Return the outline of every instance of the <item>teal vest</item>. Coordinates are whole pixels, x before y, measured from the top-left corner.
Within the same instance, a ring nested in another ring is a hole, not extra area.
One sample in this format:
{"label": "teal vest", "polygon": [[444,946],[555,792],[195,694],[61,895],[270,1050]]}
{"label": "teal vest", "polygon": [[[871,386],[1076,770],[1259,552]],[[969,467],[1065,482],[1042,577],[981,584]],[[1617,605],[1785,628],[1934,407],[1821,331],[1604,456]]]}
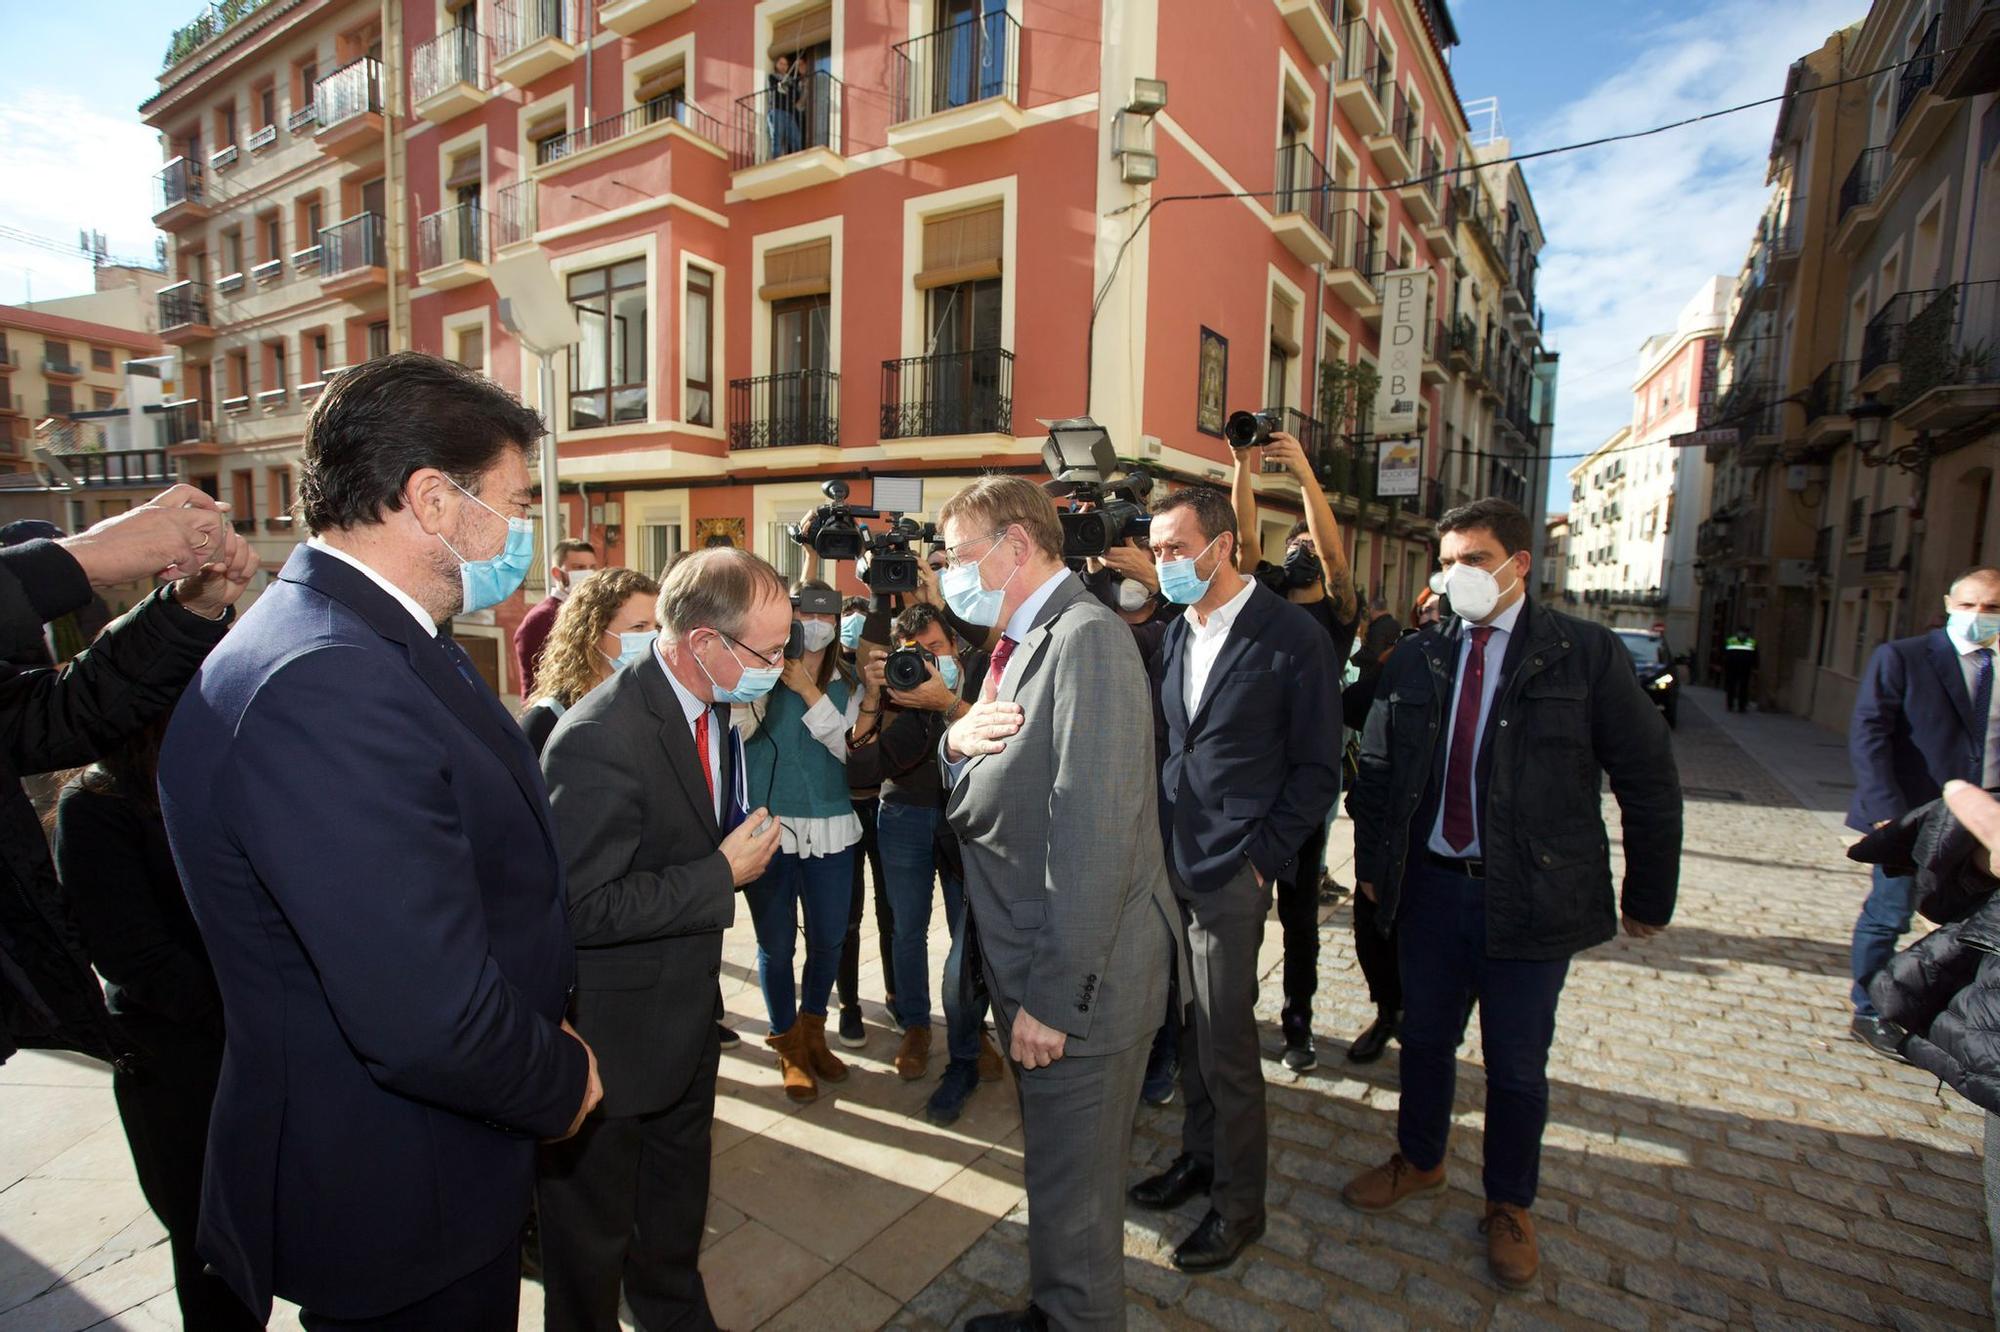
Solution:
{"label": "teal vest", "polygon": [[[746,740],[744,751],[748,806],[753,810],[763,805],[782,818],[832,818],[853,813],[845,767],[804,725],[805,704],[799,695],[780,684],[768,694],[760,707],[762,718],[756,734]],[[846,681],[836,674],[823,689],[836,710],[844,715],[850,694]]]}

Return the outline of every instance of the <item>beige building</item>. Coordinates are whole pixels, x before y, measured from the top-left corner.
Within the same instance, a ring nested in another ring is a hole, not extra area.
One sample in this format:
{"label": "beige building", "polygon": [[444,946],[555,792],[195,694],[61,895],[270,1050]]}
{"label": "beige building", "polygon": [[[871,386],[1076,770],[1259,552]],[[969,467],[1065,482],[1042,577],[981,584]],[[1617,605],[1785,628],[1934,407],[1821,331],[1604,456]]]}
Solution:
{"label": "beige building", "polygon": [[1572,564],[1570,514],[1549,515],[1545,520],[1542,547],[1536,554],[1535,577],[1536,596],[1546,605],[1573,611],[1576,596],[1569,590],[1569,574]]}
{"label": "beige building", "polygon": [[157,93],[141,107],[147,123],[159,131],[165,162],[158,176],[155,223],[170,235],[169,283],[157,292],[159,335],[184,357],[182,430],[171,446],[183,476],[231,503],[238,528],[256,544],[267,570],[275,570],[291,549],[296,465],[306,410],[340,369],[405,343],[406,300],[400,275],[400,189],[383,94],[395,85],[400,43],[381,24],[399,21],[400,8],[350,0],[301,0],[297,3],[244,6],[232,24],[206,18],[173,35]]}
{"label": "beige building", "polygon": [[32,471],[31,443],[37,423],[50,419],[66,419],[76,412],[109,411],[124,405],[127,360],[160,355],[161,340],[146,331],[98,323],[48,311],[46,305],[35,309],[0,305],[0,474]]}

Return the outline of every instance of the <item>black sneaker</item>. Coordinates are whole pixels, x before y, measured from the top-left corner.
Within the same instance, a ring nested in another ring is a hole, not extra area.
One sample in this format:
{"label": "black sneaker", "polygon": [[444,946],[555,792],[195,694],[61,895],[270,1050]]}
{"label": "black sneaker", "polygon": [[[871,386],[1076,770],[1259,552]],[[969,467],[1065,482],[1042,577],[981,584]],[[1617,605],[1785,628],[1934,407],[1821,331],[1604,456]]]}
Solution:
{"label": "black sneaker", "polygon": [[736,1032],[724,1024],[717,1022],[717,1029],[720,1048],[726,1050],[735,1048],[741,1044],[740,1039]]}
{"label": "black sneaker", "polygon": [[842,1007],[838,1021],[837,1040],[842,1046],[848,1048],[860,1048],[866,1045],[867,1035],[860,1010],[857,1006]]}
{"label": "black sneaker", "polygon": [[1311,1031],[1309,1014],[1288,1008],[1281,1014],[1281,1027],[1284,1039],[1283,1065],[1293,1073],[1302,1073],[1316,1068],[1318,1063]]}
{"label": "black sneaker", "polygon": [[966,1103],[979,1086],[977,1062],[951,1060],[925,1107],[925,1117],[932,1125],[949,1126],[961,1116]]}
{"label": "black sneaker", "polygon": [[1176,1090],[1179,1067],[1178,1057],[1171,1048],[1161,1048],[1156,1045],[1150,1053],[1141,1093],[1142,1099],[1147,1105],[1166,1106],[1172,1102]]}
{"label": "black sneaker", "polygon": [[1857,1014],[1852,1019],[1850,1034],[1877,1053],[1900,1062],[1908,1062],[1902,1047],[1908,1038],[1908,1032],[1897,1024],[1883,1017]]}

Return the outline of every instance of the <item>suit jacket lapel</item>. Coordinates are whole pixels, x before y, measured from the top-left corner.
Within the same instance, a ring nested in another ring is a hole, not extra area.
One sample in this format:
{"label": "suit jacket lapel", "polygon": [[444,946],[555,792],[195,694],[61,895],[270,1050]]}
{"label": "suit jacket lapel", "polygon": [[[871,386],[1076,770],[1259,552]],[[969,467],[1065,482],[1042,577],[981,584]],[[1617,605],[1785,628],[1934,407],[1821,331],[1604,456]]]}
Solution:
{"label": "suit jacket lapel", "polygon": [[1958,656],[1943,631],[1934,631],[1928,636],[1927,655],[1943,689],[1944,695],[1950,702],[1967,733],[1983,741],[1983,734],[1976,731],[1971,711],[1971,703]]}
{"label": "suit jacket lapel", "polygon": [[[1016,702],[1020,689],[1033,674],[1048,643],[1053,621],[1061,611],[1079,597],[1086,594],[1080,580],[1072,573],[1054,589],[1038,613],[1027,635],[1017,644],[1007,662],[995,694],[995,701]],[[970,758],[960,776],[960,782],[987,756],[977,755]]]}
{"label": "suit jacket lapel", "polygon": [[[650,652],[627,669],[640,672],[641,688],[648,706],[659,722],[659,739],[682,792],[712,837],[720,837],[714,805],[686,713],[655,652]],[[732,767],[727,740],[729,729],[711,710],[710,744],[725,744],[722,768],[727,782]]]}
{"label": "suit jacket lapel", "polygon": [[1271,604],[1277,596],[1254,582],[1250,598],[1226,632],[1223,645],[1210,671],[1195,713],[1189,722],[1188,734],[1193,735],[1201,728],[1218,689],[1219,682],[1238,664],[1248,651],[1254,633],[1271,613]]}

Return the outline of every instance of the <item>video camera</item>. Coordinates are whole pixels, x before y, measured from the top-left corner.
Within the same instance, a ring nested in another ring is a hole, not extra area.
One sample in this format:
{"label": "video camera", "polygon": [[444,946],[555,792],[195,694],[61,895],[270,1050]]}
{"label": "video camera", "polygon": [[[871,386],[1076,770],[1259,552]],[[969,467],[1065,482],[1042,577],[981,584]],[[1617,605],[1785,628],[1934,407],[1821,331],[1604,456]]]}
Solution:
{"label": "video camera", "polygon": [[[857,577],[878,597],[915,592],[919,587],[919,556],[913,552],[914,543],[937,540],[936,526],[901,515],[846,503],[851,487],[838,479],[825,482],[821,489],[829,502],[812,511],[803,521],[788,526],[789,537],[828,561],[855,560]],[[891,521],[885,529],[875,530],[859,520],[889,517]]]}
{"label": "video camera", "polygon": [[1102,556],[1126,539],[1149,540],[1151,517],[1144,504],[1153,487],[1153,478],[1141,467],[1128,468],[1122,480],[1108,485],[1106,479],[1121,468],[1107,432],[1087,416],[1057,421],[1041,421],[1050,431],[1041,456],[1053,480],[1043,487],[1053,499],[1069,501],[1067,509],[1058,514],[1063,534],[1063,557],[1069,561]]}

